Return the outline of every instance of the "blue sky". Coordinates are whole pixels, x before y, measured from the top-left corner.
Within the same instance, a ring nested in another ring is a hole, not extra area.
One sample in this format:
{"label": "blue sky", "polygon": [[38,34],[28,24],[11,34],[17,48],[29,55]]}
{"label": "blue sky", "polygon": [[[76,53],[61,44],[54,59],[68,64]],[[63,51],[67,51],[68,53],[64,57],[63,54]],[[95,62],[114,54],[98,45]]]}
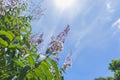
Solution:
{"label": "blue sky", "polygon": [[46,42],[50,41],[51,36],[54,36],[65,28],[67,24],[69,24],[71,29],[64,45],[64,52],[63,50],[60,54],[61,58],[61,62],[63,62],[63,60],[68,53],[72,51],[73,52],[72,59],[73,63],[72,67],[68,69],[66,74],[64,74],[65,78],[65,80],[94,80],[94,78],[99,77],[113,76],[112,72],[108,70],[109,63],[110,63],[112,59],[119,59],[120,53],[120,35],[120,7],[119,9],[120,0],[43,0],[41,4],[42,9],[45,9],[44,14],[41,18],[40,20],[36,20],[31,23],[33,27],[33,33],[40,33],[44,32],[44,40],[45,38],[44,46],[47,46]]}

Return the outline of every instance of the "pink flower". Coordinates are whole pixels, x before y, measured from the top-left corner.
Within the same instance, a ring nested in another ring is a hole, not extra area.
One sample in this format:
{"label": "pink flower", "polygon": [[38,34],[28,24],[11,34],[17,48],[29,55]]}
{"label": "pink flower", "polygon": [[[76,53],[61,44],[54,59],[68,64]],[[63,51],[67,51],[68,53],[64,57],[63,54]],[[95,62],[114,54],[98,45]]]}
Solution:
{"label": "pink flower", "polygon": [[64,44],[65,40],[65,39],[70,29],[69,24],[65,29],[64,31],[57,35],[56,39],[62,41]]}
{"label": "pink flower", "polygon": [[17,0],[10,0],[11,4],[14,4],[19,1]]}
{"label": "pink flower", "polygon": [[54,38],[52,40],[50,43],[49,48],[51,52],[52,50],[52,52],[57,54],[63,50],[63,45],[65,41],[65,39],[69,31],[70,30],[69,25],[65,28],[65,30],[59,34]]}
{"label": "pink flower", "polygon": [[29,38],[29,40],[31,43],[34,42],[34,39],[36,35],[31,35]]}
{"label": "pink flower", "polygon": [[60,59],[60,58],[57,54],[55,57],[56,61],[59,61]]}
{"label": "pink flower", "polygon": [[50,51],[52,51],[54,53],[58,53],[62,51],[63,49],[63,43],[60,41],[56,40],[52,40],[50,43],[49,47]]}
{"label": "pink flower", "polygon": [[43,34],[44,33],[40,34],[39,38],[34,42],[38,44],[39,44],[43,42]]}
{"label": "pink flower", "polygon": [[30,40],[31,45],[38,45],[42,43],[43,41],[43,33],[41,34],[40,35],[36,40],[36,35],[33,35],[29,37],[29,42]]}
{"label": "pink flower", "polygon": [[71,59],[72,53],[70,53],[67,57],[62,67],[64,70],[65,70],[72,66],[72,62]]}

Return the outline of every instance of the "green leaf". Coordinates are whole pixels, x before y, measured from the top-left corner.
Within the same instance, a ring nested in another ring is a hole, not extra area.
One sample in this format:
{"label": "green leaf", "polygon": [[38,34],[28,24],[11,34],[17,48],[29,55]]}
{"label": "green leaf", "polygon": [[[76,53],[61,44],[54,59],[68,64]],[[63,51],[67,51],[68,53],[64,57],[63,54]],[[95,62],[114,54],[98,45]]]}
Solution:
{"label": "green leaf", "polygon": [[17,36],[16,39],[18,41],[23,42],[20,36]]}
{"label": "green leaf", "polygon": [[15,35],[14,36],[13,32],[9,31],[7,31],[11,36],[10,36],[12,41],[12,39],[13,39]]}
{"label": "green leaf", "polygon": [[34,77],[33,76],[32,72],[29,72],[26,76],[27,80],[32,80],[30,79]]}
{"label": "green leaf", "polygon": [[27,29],[23,27],[21,30],[23,34],[23,31],[26,35],[28,32],[28,30]]}
{"label": "green leaf", "polygon": [[7,41],[6,41],[1,38],[0,39],[0,44],[6,47],[7,45],[8,47],[8,45]]}
{"label": "green leaf", "polygon": [[27,71],[31,69],[30,66],[27,65],[25,66],[21,69],[18,79],[19,80],[24,80],[25,77],[27,73]]}
{"label": "green leaf", "polygon": [[57,63],[52,59],[51,58],[47,58],[46,61],[48,61],[55,70],[56,74],[56,80],[61,80],[61,75],[58,68]]}
{"label": "green leaf", "polygon": [[13,40],[14,36],[14,34],[10,31],[0,31],[0,35],[4,35],[5,36],[11,41]]}
{"label": "green leaf", "polygon": [[11,48],[15,48],[22,49],[24,48],[20,45],[18,44],[14,44],[12,43],[7,47]]}
{"label": "green leaf", "polygon": [[29,64],[32,68],[35,64],[33,57],[31,55],[27,57],[27,61],[29,61]]}
{"label": "green leaf", "polygon": [[47,79],[46,78],[45,74],[43,73],[41,69],[38,68],[34,70],[35,73],[39,79],[41,78],[43,80]]}
{"label": "green leaf", "polygon": [[24,63],[22,61],[14,60],[14,62],[18,65],[22,67],[24,66]]}
{"label": "green leaf", "polygon": [[47,63],[43,61],[40,66],[40,67],[45,73],[47,77],[47,80],[52,80],[53,79],[53,75],[51,71],[50,73],[50,68],[48,66],[50,65],[48,64]]}

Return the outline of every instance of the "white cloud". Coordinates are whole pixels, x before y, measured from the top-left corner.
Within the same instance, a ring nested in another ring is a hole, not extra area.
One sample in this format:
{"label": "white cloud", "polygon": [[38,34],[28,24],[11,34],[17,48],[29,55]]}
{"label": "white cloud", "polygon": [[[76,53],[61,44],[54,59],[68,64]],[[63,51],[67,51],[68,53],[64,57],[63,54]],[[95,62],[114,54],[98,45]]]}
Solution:
{"label": "white cloud", "polygon": [[114,12],[114,9],[111,1],[109,0],[108,0],[106,4],[106,8],[108,12]]}
{"label": "white cloud", "polygon": [[112,27],[117,28],[119,31],[120,29],[120,17],[119,19],[115,21],[112,25]]}
{"label": "white cloud", "polygon": [[112,24],[112,28],[113,28],[117,29],[113,32],[113,36],[114,35],[120,31],[120,18],[118,19]]}

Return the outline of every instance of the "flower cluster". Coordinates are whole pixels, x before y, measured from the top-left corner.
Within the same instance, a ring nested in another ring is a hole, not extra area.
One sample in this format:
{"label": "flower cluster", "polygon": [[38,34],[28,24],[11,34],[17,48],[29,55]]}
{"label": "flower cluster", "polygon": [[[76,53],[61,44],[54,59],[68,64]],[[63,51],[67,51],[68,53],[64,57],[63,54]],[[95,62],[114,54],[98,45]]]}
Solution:
{"label": "flower cluster", "polygon": [[65,29],[64,31],[57,35],[56,40],[58,40],[64,43],[65,41],[65,39],[70,29],[70,28],[69,24]]}
{"label": "flower cluster", "polygon": [[18,4],[17,3],[20,1],[18,0],[10,0],[10,4],[14,6]]}
{"label": "flower cluster", "polygon": [[43,41],[43,34],[44,33],[40,34],[38,38],[36,40],[36,35],[31,35],[29,38],[29,42],[30,40],[31,45],[38,45],[42,43]]}
{"label": "flower cluster", "polygon": [[[58,55],[63,49],[63,45],[65,41],[67,35],[70,29],[69,24],[65,29],[64,31],[59,34],[54,38],[52,38],[51,42],[49,44],[48,48],[48,52],[45,53],[47,54],[40,54],[39,56],[39,60],[42,61],[44,60],[51,55],[52,55],[56,58],[54,59],[58,61],[60,60],[60,57]],[[29,40],[30,40],[31,45],[34,45],[32,46],[37,45],[38,48],[39,46],[43,41],[43,32],[42,35],[41,33],[39,37],[35,37],[37,36],[35,35],[30,36]],[[72,66],[71,57],[72,53],[70,54],[66,57],[66,58],[64,63],[62,67],[63,70],[65,70],[71,66]],[[53,73],[55,73],[55,71],[53,67],[51,67],[50,71]]]}
{"label": "flower cluster", "polygon": [[[41,7],[40,3],[41,5],[41,0],[37,1],[37,3],[33,0],[0,0],[0,15],[3,16],[5,15],[5,12],[9,11],[17,7],[21,8],[25,7],[23,8],[26,8],[26,10],[23,9],[23,10],[22,14],[29,15],[27,16],[32,16],[32,19],[40,19],[41,17],[42,14],[43,16],[43,9],[42,11]],[[27,5],[27,9],[26,6],[26,4]]]}
{"label": "flower cluster", "polygon": [[66,58],[66,59],[62,67],[62,69],[66,70],[67,69],[72,66],[72,62],[71,59],[72,53],[70,53]]}
{"label": "flower cluster", "polygon": [[0,15],[3,15],[4,17],[5,13],[6,12],[7,12],[19,6],[19,7],[23,5],[24,1],[23,3],[24,0],[0,0]]}
{"label": "flower cluster", "polygon": [[70,29],[69,24],[65,29],[64,31],[59,34],[53,39],[52,40],[50,43],[49,47],[50,51],[51,51],[56,54],[60,53],[63,49],[63,45],[65,41],[65,39]]}
{"label": "flower cluster", "polygon": [[65,29],[64,31],[59,34],[54,38],[52,38],[52,40],[49,45],[48,50],[49,48],[50,52],[52,52],[56,60],[59,61],[60,59],[58,55],[63,49],[63,45],[65,41],[67,35],[70,29],[69,24]]}
{"label": "flower cluster", "polygon": [[43,37],[43,33],[38,36],[36,34],[32,35],[29,37],[29,41],[31,46],[31,50],[34,46],[34,49],[36,46],[35,52],[39,53],[41,51],[42,47]]}
{"label": "flower cluster", "polygon": [[43,42],[43,33],[41,34],[40,35],[36,40],[35,43],[39,45],[40,44]]}
{"label": "flower cluster", "polygon": [[25,0],[27,4],[27,8],[25,12],[23,13],[26,15],[32,16],[32,19],[35,20],[39,20],[43,14],[44,10],[41,9],[41,0],[35,0],[37,1],[31,0]]}
{"label": "flower cluster", "polygon": [[52,50],[52,52],[57,54],[63,50],[63,43],[60,41],[56,40],[52,40],[50,43],[50,47],[49,48],[51,52]]}

